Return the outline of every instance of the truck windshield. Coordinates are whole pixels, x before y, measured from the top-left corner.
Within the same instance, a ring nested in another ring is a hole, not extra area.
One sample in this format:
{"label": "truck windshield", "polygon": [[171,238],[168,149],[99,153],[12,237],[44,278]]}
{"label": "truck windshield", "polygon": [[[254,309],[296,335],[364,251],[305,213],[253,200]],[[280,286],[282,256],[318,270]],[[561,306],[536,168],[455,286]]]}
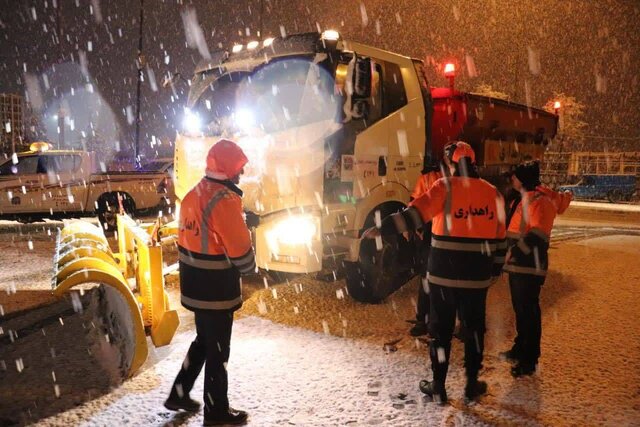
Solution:
{"label": "truck windshield", "polygon": [[221,135],[228,132],[247,131],[251,129],[260,129],[267,133],[273,133],[316,122],[339,119],[339,106],[341,102],[338,96],[334,95],[334,79],[326,69],[306,58],[289,58],[278,60],[263,66],[252,72],[238,72],[224,75],[218,78],[215,74],[196,76],[192,92],[201,92],[192,110],[202,124],[203,133],[210,135]]}

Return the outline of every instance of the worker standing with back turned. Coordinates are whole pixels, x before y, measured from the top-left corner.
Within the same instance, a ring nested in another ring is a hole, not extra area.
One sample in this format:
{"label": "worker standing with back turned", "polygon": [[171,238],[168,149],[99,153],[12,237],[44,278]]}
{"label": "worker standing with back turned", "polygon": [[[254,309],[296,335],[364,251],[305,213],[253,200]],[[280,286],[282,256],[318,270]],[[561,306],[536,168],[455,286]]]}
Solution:
{"label": "worker standing with back turned", "polygon": [[184,307],[194,312],[197,335],[191,346],[171,389],[169,397],[164,406],[171,410],[199,411],[200,403],[190,398],[189,394],[203,366],[205,366],[204,391],[204,425],[242,424],[246,422],[248,413],[230,407],[227,395],[228,383],[226,365],[229,360],[233,315],[242,305],[240,275],[254,273],[256,265],[249,231],[243,217],[242,192],[237,186],[248,160],[242,150],[234,142],[222,139],[214,144],[208,152],[205,175],[201,180],[183,199],[180,210],[178,247],[179,251],[181,302]]}
{"label": "worker standing with back turned", "polygon": [[486,383],[477,379],[482,365],[484,346],[486,295],[490,285],[500,274],[506,251],[504,201],[498,190],[478,176],[475,161],[475,153],[469,144],[459,141],[446,145],[444,159],[452,176],[438,179],[431,189],[413,201],[410,207],[401,212],[385,218],[379,229],[373,228],[366,231],[363,237],[374,238],[384,234],[400,233],[419,229],[426,222],[432,220],[432,240],[428,263],[427,282],[430,289],[430,321],[432,340],[430,344],[430,355],[433,381],[420,381],[420,390],[441,404],[448,402],[445,384],[448,370],[452,335],[458,310],[462,322],[465,352],[464,363],[467,380],[464,395],[466,401],[472,401],[487,391]]}

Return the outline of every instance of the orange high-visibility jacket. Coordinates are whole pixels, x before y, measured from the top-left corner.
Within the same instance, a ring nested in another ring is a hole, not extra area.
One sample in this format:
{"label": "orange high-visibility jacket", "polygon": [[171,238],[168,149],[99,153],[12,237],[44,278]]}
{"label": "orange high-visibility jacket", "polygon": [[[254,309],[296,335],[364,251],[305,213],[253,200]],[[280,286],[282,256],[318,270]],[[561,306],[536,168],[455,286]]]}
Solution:
{"label": "orange high-visibility jacket", "polygon": [[467,288],[484,288],[489,286],[492,276],[498,276],[504,262],[504,254],[506,250],[505,235],[505,218],[503,197],[494,186],[479,178],[453,176],[440,179],[434,183],[431,189],[411,202],[410,207],[402,212],[391,216],[383,222],[381,233],[386,234],[392,229],[396,232],[401,232],[419,228],[428,221],[433,220],[431,248],[429,256],[427,280],[440,286]]}
{"label": "orange high-visibility jacket", "polygon": [[537,191],[541,192],[550,198],[555,207],[558,214],[563,214],[569,206],[571,201],[573,197],[571,192],[567,191],[561,192],[557,192],[543,185],[536,186]]}
{"label": "orange high-visibility jacket", "polygon": [[563,205],[554,204],[553,200],[543,192],[537,189],[523,193],[522,198],[512,201],[512,211],[514,207],[513,204],[517,204],[508,226],[507,235],[510,257],[503,269],[511,273],[529,274],[539,276],[545,276],[548,269],[548,249],[551,232],[558,208]]}
{"label": "orange high-visibility jacket", "polygon": [[417,199],[421,195],[429,190],[433,185],[436,181],[442,177],[442,173],[438,171],[431,171],[424,174],[421,174],[416,183],[412,193],[411,194],[411,199]]}
{"label": "orange high-visibility jacket", "polygon": [[255,272],[255,262],[250,233],[244,221],[241,197],[243,192],[229,181],[204,177],[184,198],[181,205],[178,247],[179,253],[181,291],[181,302],[187,309],[236,310],[242,305],[240,282],[240,274],[249,274]]}

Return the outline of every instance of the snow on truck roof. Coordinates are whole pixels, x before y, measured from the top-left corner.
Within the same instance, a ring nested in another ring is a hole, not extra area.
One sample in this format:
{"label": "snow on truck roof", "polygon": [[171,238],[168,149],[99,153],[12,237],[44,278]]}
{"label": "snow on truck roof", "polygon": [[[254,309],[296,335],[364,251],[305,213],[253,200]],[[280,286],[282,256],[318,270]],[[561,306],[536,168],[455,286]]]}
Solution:
{"label": "snow on truck roof", "polygon": [[266,39],[262,43],[256,42],[251,42],[246,45],[235,45],[231,51],[221,50],[213,52],[210,58],[202,61],[197,65],[187,101],[189,107],[193,106],[202,93],[206,86],[221,77],[232,73],[253,71],[257,67],[267,63],[276,58],[296,56],[306,56],[325,55],[326,51],[337,45],[338,41],[324,36],[323,33],[311,32],[282,37]]}
{"label": "snow on truck roof", "polygon": [[30,150],[22,152],[16,153],[19,156],[35,154],[41,153],[40,154],[46,153],[47,154],[75,154],[79,155],[83,153],[87,153],[86,151],[63,149],[51,149],[49,150]]}
{"label": "snow on truck roof", "polygon": [[533,107],[503,99],[467,92],[458,91],[454,89],[453,94],[451,89],[447,87],[431,87],[431,95],[433,99],[446,99],[457,98],[462,99],[466,98],[475,100],[484,104],[491,104],[503,106],[507,106],[511,108],[525,108],[532,111],[533,113],[550,118],[556,117],[556,115],[552,113],[539,108]]}
{"label": "snow on truck roof", "polygon": [[226,72],[249,70],[262,63],[267,62],[272,58],[302,54],[314,54],[322,51],[326,49],[322,43],[323,39],[321,34],[316,32],[311,32],[270,39],[267,39],[261,43],[244,45],[237,45],[240,49],[235,48],[231,51],[227,50],[219,50],[212,53],[211,58],[200,61],[196,67],[195,74],[215,69],[222,69]]}

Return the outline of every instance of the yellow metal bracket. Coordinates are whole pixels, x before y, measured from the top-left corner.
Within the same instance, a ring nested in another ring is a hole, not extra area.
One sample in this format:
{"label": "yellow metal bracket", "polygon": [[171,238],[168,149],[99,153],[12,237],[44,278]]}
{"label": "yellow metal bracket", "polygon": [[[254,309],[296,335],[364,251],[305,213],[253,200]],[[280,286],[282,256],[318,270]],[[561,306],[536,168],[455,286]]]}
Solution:
{"label": "yellow metal bracket", "polygon": [[[145,330],[149,333],[154,346],[162,346],[170,343],[179,324],[178,311],[170,309],[169,300],[164,288],[162,253],[162,245],[155,236],[166,238],[178,230],[174,227],[160,228],[158,224],[140,225],[126,215],[117,215],[118,239],[118,252],[113,253],[105,236],[101,229],[89,223],[81,221],[68,221],[58,235],[56,252],[54,260],[53,294],[62,295],[74,286],[91,283],[103,284],[115,290],[125,301],[131,313],[132,326],[135,347],[129,369],[129,376],[133,375],[145,361],[148,353]],[[135,288],[129,285],[129,279],[135,279]]]}

